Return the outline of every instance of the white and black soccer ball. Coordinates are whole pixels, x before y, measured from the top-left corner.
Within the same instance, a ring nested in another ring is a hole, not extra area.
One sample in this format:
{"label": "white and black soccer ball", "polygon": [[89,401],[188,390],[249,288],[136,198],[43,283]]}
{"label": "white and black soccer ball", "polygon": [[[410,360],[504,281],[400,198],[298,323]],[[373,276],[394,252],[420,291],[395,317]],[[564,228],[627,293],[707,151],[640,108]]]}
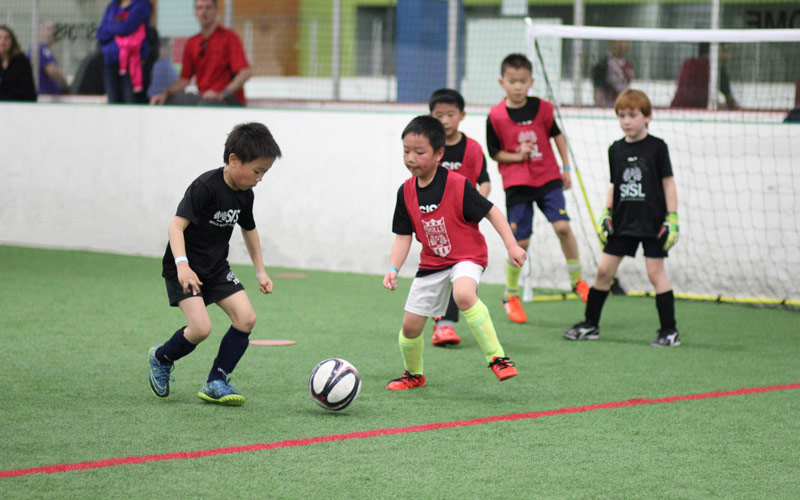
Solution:
{"label": "white and black soccer ball", "polygon": [[335,358],[331,358],[322,361],[315,366],[309,378],[309,390],[315,402],[326,409],[335,411],[344,409],[354,401],[360,392],[361,388],[361,378],[355,367],[346,360]]}

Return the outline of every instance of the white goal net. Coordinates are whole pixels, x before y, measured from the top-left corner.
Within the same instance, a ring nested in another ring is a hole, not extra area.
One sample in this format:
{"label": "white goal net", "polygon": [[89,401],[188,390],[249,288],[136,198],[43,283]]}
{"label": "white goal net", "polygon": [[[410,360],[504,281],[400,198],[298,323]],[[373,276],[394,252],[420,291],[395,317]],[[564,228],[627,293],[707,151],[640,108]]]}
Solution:
{"label": "white goal net", "polygon": [[[567,138],[574,168],[573,189],[566,194],[573,227],[580,244],[584,272],[591,278],[601,251],[592,226],[604,203],[609,184],[608,146],[623,136],[612,108],[615,92],[602,87],[603,80],[623,80],[624,86],[645,91],[655,106],[649,130],[668,144],[678,190],[680,237],[667,262],[668,273],[677,296],[758,302],[797,303],[800,293],[800,124],[785,122],[800,96],[800,30],[682,30],[580,27],[529,24],[528,53],[541,70],[534,78],[546,80],[546,98],[556,104],[556,118]],[[563,287],[563,258],[546,227],[539,227],[533,241],[532,279],[534,286]],[[618,276],[625,289],[636,291],[651,291],[641,253],[634,259],[625,259]],[[537,251],[537,246],[551,246],[550,251]],[[603,91],[612,95],[604,101]]]}

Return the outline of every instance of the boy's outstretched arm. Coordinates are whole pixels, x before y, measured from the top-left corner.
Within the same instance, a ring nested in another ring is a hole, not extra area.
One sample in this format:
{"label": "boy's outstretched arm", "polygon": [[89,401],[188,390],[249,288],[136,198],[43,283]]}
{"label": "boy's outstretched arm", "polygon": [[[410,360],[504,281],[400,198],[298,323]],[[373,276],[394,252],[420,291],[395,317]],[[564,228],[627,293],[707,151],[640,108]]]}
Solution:
{"label": "boy's outstretched arm", "polygon": [[259,283],[259,288],[261,292],[267,294],[272,293],[274,284],[266,272],[263,262],[260,240],[257,229],[255,228],[251,230],[242,229],[242,234],[244,242],[256,271],[256,276]]}
{"label": "boy's outstretched arm", "polygon": [[[190,222],[187,218],[175,216],[170,223],[168,230],[170,248],[174,257],[186,257],[184,233]],[[189,263],[185,260],[176,264],[179,283],[182,285],[184,293],[191,291],[193,295],[197,295],[200,291],[200,287],[203,283],[199,279],[195,272],[191,268]]]}
{"label": "boy's outstretched arm", "polygon": [[562,175],[563,189],[568,191],[571,187],[571,173],[569,169],[570,163],[569,163],[567,143],[563,133],[554,137],[555,144],[562,161],[562,166],[567,166],[567,168],[562,171]]}
{"label": "boy's outstretched arm", "polygon": [[511,229],[505,217],[495,204],[486,216],[502,239],[508,253],[509,260],[518,267],[521,267],[527,256],[527,252],[518,245]]}
{"label": "boy's outstretched arm", "polygon": [[389,264],[390,268],[386,273],[383,280],[383,286],[390,290],[395,290],[397,286],[397,279],[398,273],[395,269],[399,270],[405,262],[412,243],[412,235],[403,235],[397,234],[393,244]]}

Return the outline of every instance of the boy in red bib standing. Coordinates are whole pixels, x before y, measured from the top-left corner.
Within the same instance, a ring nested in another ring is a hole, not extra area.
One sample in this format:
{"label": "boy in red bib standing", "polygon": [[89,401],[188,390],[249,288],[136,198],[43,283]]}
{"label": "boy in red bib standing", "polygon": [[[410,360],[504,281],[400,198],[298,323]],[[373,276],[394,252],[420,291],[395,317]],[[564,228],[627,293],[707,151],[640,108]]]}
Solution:
{"label": "boy in red bib standing", "polygon": [[[465,102],[462,95],[454,89],[444,88],[434,91],[429,100],[430,114],[441,122],[445,129],[446,137],[445,149],[440,164],[449,170],[454,171],[466,177],[482,196],[488,197],[491,189],[491,183],[488,175],[486,159],[480,144],[459,131],[459,125],[465,116]],[[445,315],[440,318],[434,318],[434,328],[432,338],[432,345],[437,346],[457,345],[461,342],[454,328],[459,318],[459,308],[451,296]]]}
{"label": "boy in red bib standing", "polygon": [[[507,217],[518,244],[527,251],[532,233],[533,207],[534,202],[551,223],[558,237],[566,260],[573,290],[586,302],[589,287],[582,279],[577,243],[569,225],[563,190],[571,187],[570,172],[566,140],[554,120],[552,102],[527,95],[533,83],[531,62],[523,54],[510,54],[502,61],[500,85],[506,93],[505,99],[491,109],[487,121],[487,147],[490,155],[498,164],[506,196]],[[518,285],[520,269],[508,262],[506,269],[507,283],[503,301],[510,320],[522,324],[528,320],[519,300]],[[552,137],[555,143],[564,166],[560,170],[550,143]]]}
{"label": "boy in red bib standing", "polygon": [[387,385],[388,390],[401,390],[424,386],[426,382],[423,370],[423,339],[421,335],[428,317],[442,316],[446,310],[451,292],[495,375],[502,381],[517,375],[517,371],[500,344],[487,308],[477,295],[478,284],[488,260],[487,246],[477,224],[484,216],[491,222],[506,246],[509,261],[520,267],[526,258],[525,251],[518,246],[512,232],[501,211],[477,192],[465,177],[439,166],[445,147],[445,128],[435,117],[419,116],[411,121],[402,133],[404,157],[404,163],[412,175],[398,190],[393,226],[396,237],[392,248],[389,268],[383,279],[384,288],[396,290],[399,270],[408,256],[413,233],[422,245],[419,269],[409,291],[399,338],[399,344],[405,368],[404,374]]}

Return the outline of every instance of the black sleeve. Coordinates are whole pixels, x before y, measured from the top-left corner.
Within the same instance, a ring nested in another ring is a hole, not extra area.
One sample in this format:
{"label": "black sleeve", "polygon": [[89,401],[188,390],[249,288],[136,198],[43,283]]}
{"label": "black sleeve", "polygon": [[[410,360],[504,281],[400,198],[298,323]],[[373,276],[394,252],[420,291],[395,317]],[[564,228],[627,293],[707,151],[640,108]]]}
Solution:
{"label": "black sleeve", "polygon": [[6,82],[0,81],[0,100],[21,101],[28,101],[32,102],[37,100],[37,95],[34,83],[32,66],[27,58],[22,53],[11,59],[5,75]]}
{"label": "black sleeve", "polygon": [[195,225],[199,225],[200,221],[200,215],[204,207],[210,202],[211,198],[210,192],[204,184],[198,181],[194,181],[187,189],[177,208],[176,215],[185,218]]}
{"label": "black sleeve", "polygon": [[491,182],[488,174],[486,157],[482,154],[482,165],[480,173],[477,182],[479,185],[486,182]]}
{"label": "black sleeve", "polygon": [[243,230],[251,231],[256,228],[256,224],[254,219],[253,210],[254,195],[251,189],[248,194],[247,205],[245,209],[243,209],[238,220],[238,223]]}
{"label": "black sleeve", "polygon": [[486,138],[487,148],[490,157],[494,158],[501,149],[500,141],[492,125],[491,121],[489,117],[487,117],[486,130]]}
{"label": "black sleeve", "polygon": [[413,227],[404,202],[404,192],[402,184],[398,190],[396,203],[393,220],[392,229],[393,233],[400,235],[409,235],[413,234]]}
{"label": "black sleeve", "polygon": [[463,217],[469,222],[478,223],[486,216],[493,206],[493,203],[481,195],[469,182],[465,180],[465,187],[463,205]]}
{"label": "black sleeve", "polygon": [[555,137],[562,134],[561,133],[560,128],[559,128],[555,119],[554,118],[550,131],[550,137]]}
{"label": "black sleeve", "polygon": [[670,157],[667,144],[664,142],[662,142],[657,159],[658,163],[657,167],[660,178],[664,178],[673,176]]}

